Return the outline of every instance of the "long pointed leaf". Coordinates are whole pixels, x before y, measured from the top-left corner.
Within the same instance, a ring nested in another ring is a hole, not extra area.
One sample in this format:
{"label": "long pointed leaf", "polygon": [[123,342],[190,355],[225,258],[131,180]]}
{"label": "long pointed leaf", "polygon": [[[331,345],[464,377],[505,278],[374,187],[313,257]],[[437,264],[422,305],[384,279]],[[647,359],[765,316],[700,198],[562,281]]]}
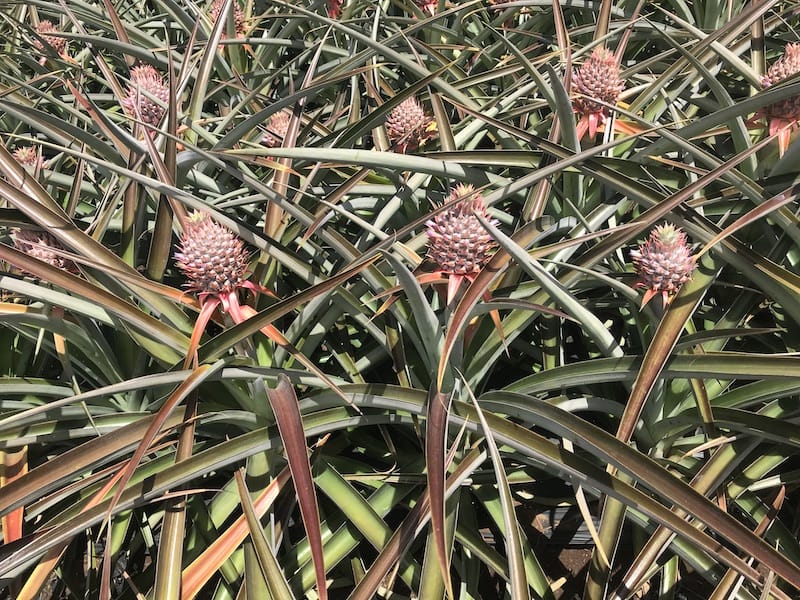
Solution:
{"label": "long pointed leaf", "polygon": [[449,597],[453,600],[452,586],[449,568],[449,554],[446,547],[445,512],[446,458],[447,425],[450,400],[449,395],[432,389],[428,398],[427,424],[425,438],[425,447],[428,489],[429,493],[432,534],[442,575]]}
{"label": "long pointed leaf", "polygon": [[[213,575],[241,544],[252,530],[249,519],[243,514],[232,524],[189,565],[185,568],[182,575],[181,596],[182,600],[191,600],[195,598],[202,588]],[[253,504],[253,511],[257,521],[275,501],[281,491],[290,479],[290,472],[287,466],[277,476],[263,491]]]}
{"label": "long pointed leaf", "polygon": [[306,532],[310,546],[315,569],[318,593],[321,600],[327,600],[327,589],[320,522],[316,494],[309,460],[305,434],[296,395],[290,381],[285,375],[280,375],[276,388],[267,390],[267,392],[284,446],[289,467],[291,471]]}
{"label": "long pointed leaf", "polygon": [[260,523],[256,509],[250,497],[241,471],[236,471],[235,478],[244,514],[253,544],[254,549],[262,569],[265,580],[272,598],[292,600],[293,596],[285,577],[275,556],[270,548]]}

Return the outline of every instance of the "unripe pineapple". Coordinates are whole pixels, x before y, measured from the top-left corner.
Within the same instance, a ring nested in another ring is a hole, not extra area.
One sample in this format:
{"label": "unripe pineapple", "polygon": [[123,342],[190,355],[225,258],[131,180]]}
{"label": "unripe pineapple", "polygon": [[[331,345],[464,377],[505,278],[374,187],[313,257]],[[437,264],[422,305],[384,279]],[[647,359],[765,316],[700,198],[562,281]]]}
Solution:
{"label": "unripe pineapple", "polygon": [[[50,34],[61,32],[50,20],[42,20],[36,27],[36,32],[41,39],[45,42],[58,54],[63,56],[65,54],[67,42],[66,38],[55,36]],[[33,43],[36,48],[42,51],[45,51],[45,46],[39,39],[35,39]]]}
{"label": "unripe pineapple", "polygon": [[62,255],[64,248],[53,235],[45,231],[14,229],[11,234],[14,247],[32,257],[58,268],[74,273],[79,272],[75,263]]}
{"label": "unripe pineapple", "polygon": [[[768,120],[770,135],[779,134],[779,148],[781,156],[788,148],[791,131],[799,126],[800,118],[800,96],[796,96],[785,99],[763,108],[760,113]],[[786,46],[784,56],[771,66],[761,81],[763,88],[767,88],[800,73],[800,43],[791,43]]]}
{"label": "unripe pineapple", "polygon": [[642,304],[642,308],[654,295],[661,294],[666,305],[686,281],[690,280],[696,265],[696,261],[687,242],[685,232],[669,223],[664,223],[653,230],[647,240],[630,254],[638,276],[637,287],[642,287],[646,289]]}
{"label": "unripe pineapple", "polygon": [[164,84],[161,74],[151,65],[139,65],[131,69],[131,73],[127,96],[120,101],[126,113],[133,118],[138,119],[153,127],[157,127],[165,112],[165,108],[150,98],[155,98],[166,104],[169,99],[169,87]]}
{"label": "unripe pineapple", "polygon": [[433,120],[424,110],[421,104],[413,97],[409,97],[396,106],[389,114],[386,121],[386,129],[389,140],[396,149],[401,152],[414,151],[428,139],[432,136],[434,124]]}
{"label": "unripe pineapple", "polygon": [[[245,36],[246,29],[244,13],[238,1],[234,0],[233,3],[233,19],[234,30],[237,38],[241,38]],[[215,0],[212,5],[209,14],[212,23],[216,23],[220,16],[225,0]],[[226,32],[223,30],[222,38],[226,39]]]}
{"label": "unripe pineapple", "polygon": [[245,249],[244,242],[228,229],[217,223],[207,214],[196,211],[190,217],[181,236],[179,251],[175,255],[177,266],[189,281],[186,286],[190,291],[197,292],[201,296],[223,296],[233,293],[242,286],[251,255]]}
{"label": "unripe pineapple", "polygon": [[280,111],[272,115],[267,126],[267,131],[262,140],[265,145],[269,147],[277,147],[281,146],[287,133],[291,117],[286,111]]}
{"label": "unripe pineapple", "polygon": [[448,202],[463,199],[448,209],[438,214],[426,223],[427,227],[426,233],[430,241],[427,258],[434,262],[443,274],[474,277],[489,260],[497,247],[497,243],[480,222],[473,212],[479,214],[495,225],[499,222],[490,218],[480,194],[475,192],[472,185],[459,184],[451,192]]}
{"label": "unripe pineapple", "polygon": [[588,130],[591,138],[595,136],[598,123],[604,122],[609,113],[609,108],[600,102],[610,105],[615,106],[624,87],[624,83],[620,77],[620,70],[613,53],[604,47],[598,46],[593,51],[591,55],[579,69],[573,71],[572,81],[574,86],[574,90],[578,95],[573,98],[573,107],[576,112],[582,114],[588,125]]}

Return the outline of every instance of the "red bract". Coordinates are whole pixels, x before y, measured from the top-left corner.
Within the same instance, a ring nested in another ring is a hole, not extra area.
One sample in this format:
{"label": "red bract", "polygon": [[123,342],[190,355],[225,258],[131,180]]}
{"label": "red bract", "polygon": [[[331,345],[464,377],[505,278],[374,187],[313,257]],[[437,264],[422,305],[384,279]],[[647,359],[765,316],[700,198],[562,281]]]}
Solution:
{"label": "red bract", "polygon": [[342,3],[343,5],[343,0],[327,0],[327,11],[329,18],[334,19],[338,19],[341,13]]}

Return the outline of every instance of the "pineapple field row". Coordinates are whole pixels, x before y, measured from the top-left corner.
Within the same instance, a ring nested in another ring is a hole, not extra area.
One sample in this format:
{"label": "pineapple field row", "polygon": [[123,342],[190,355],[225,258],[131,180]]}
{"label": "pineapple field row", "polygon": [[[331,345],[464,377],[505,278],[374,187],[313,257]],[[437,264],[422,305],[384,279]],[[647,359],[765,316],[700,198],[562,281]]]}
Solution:
{"label": "pineapple field row", "polygon": [[243,600],[247,599],[784,600],[800,597],[798,417],[800,413],[800,4],[793,0],[594,0],[219,0],[196,2],[181,0],[0,0],[0,262],[0,599]]}

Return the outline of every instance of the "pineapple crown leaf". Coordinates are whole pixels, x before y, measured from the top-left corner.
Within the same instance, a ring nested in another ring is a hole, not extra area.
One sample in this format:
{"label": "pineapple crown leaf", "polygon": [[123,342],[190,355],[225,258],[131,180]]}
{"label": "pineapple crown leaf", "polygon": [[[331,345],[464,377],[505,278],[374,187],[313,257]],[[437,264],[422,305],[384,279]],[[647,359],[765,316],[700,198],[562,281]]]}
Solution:
{"label": "pineapple crown leaf", "polygon": [[672,244],[676,242],[683,233],[671,223],[666,222],[667,223],[657,226],[651,237],[655,236],[662,244]]}
{"label": "pineapple crown leaf", "polygon": [[15,149],[12,154],[17,161],[23,166],[32,167],[36,165],[39,159],[39,151],[37,147],[33,146],[22,146]]}

